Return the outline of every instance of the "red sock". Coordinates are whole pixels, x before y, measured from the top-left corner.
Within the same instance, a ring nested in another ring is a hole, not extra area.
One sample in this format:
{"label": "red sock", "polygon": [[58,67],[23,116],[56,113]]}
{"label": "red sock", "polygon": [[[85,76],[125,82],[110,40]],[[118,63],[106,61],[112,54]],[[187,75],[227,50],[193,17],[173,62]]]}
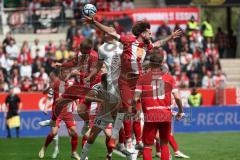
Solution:
{"label": "red sock", "polygon": [[77,151],[78,141],[78,136],[76,133],[73,137],[72,135],[71,142],[72,152],[73,152]]}
{"label": "red sock", "polygon": [[170,156],[170,152],[169,149],[168,144],[164,144],[166,145],[161,145],[161,160],[169,160]]}
{"label": "red sock", "polygon": [[131,128],[131,120],[124,120],[123,124],[124,123],[125,139],[126,137],[126,139],[130,139],[132,137]]}
{"label": "red sock", "polygon": [[161,150],[160,141],[158,139],[156,142],[156,152],[160,152]]}
{"label": "red sock", "polygon": [[152,148],[150,147],[144,147],[143,154],[143,160],[152,160]]}
{"label": "red sock", "polygon": [[82,139],[82,149],[84,145],[87,141],[88,138],[85,134]]}
{"label": "red sock", "polygon": [[137,144],[140,144],[138,143],[142,140],[141,133],[141,125],[140,121],[134,121],[133,124],[133,128],[136,139]]}
{"label": "red sock", "polygon": [[109,143],[110,138],[106,137],[105,141],[106,147],[107,145],[108,154],[112,153],[113,152],[113,148],[112,148],[108,146],[108,141]]}
{"label": "red sock", "polygon": [[172,147],[175,153],[176,152],[178,151],[178,145],[173,136],[174,135],[170,135],[169,138],[169,142]]}
{"label": "red sock", "polygon": [[48,134],[47,138],[46,138],[44,146],[47,148],[48,146],[52,141],[54,137],[54,135],[52,134]]}
{"label": "red sock", "polygon": [[125,141],[125,133],[123,128],[121,128],[119,132],[119,143],[124,143]]}

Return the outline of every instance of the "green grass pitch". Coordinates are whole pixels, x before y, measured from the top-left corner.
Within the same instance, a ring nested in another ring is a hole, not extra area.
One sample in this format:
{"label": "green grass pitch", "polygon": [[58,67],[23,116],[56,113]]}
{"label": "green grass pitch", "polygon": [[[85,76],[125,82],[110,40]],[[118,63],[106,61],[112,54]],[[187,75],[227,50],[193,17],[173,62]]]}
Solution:
{"label": "green grass pitch", "polygon": [[[240,133],[205,133],[183,134],[176,134],[175,136],[178,143],[181,151],[185,153],[191,157],[191,160],[240,160]],[[0,160],[38,160],[38,152],[42,144],[43,144],[44,138],[22,138],[18,139],[12,138],[14,139],[0,139]],[[104,138],[99,137],[94,145],[91,149],[89,159],[92,160],[104,160],[106,151],[105,142]],[[60,147],[60,152],[59,156],[56,160],[70,160],[70,147],[69,138],[65,137],[60,137],[59,145]],[[50,160],[51,158],[52,149],[51,145],[47,151],[45,160]],[[123,158],[113,153],[113,160],[121,160],[125,158]],[[80,144],[79,146],[79,153],[80,151]]]}

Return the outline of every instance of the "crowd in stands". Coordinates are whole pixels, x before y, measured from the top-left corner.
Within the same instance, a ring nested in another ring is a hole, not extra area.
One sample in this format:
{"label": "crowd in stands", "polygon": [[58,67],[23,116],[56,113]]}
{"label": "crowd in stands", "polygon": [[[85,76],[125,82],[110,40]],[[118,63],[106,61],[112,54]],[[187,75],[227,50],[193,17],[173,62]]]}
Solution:
{"label": "crowd in stands", "polygon": [[[63,62],[69,59],[75,55],[82,40],[88,38],[93,41],[93,48],[97,51],[98,47],[104,42],[103,35],[99,31],[94,29],[91,25],[87,24],[80,27],[76,25],[76,21],[72,20],[66,34],[66,40],[55,41],[49,40],[48,44],[44,44],[37,39],[31,45],[27,40],[20,44],[16,41],[11,33],[8,33],[0,46],[0,91],[5,91],[9,90],[10,86],[15,88],[18,91],[41,91],[45,89],[49,81],[49,74],[53,69],[54,62]],[[228,49],[235,45],[230,34],[227,35],[219,28],[217,33],[214,35],[207,31],[209,22],[207,21],[200,25],[191,25],[195,22],[194,18],[188,21],[187,30],[183,30],[183,36],[171,42],[159,49],[159,53],[164,54],[164,62],[168,67],[170,72],[175,76],[177,85],[178,87],[183,88],[201,87],[205,88],[218,87],[224,87],[226,83],[226,75],[222,72],[221,65],[219,60]],[[165,37],[171,34],[173,30],[181,29],[177,23],[172,30],[165,21],[157,30],[153,38],[154,41]],[[112,24],[116,29],[119,34],[127,34],[123,27],[115,20]]]}

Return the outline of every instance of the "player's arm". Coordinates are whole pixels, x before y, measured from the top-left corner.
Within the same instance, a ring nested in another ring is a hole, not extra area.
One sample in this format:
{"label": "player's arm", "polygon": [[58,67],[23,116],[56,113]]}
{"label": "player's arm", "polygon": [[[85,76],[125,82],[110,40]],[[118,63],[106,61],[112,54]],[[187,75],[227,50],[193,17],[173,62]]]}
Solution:
{"label": "player's arm", "polygon": [[84,16],[84,20],[86,23],[90,23],[89,22],[95,25],[98,29],[107,34],[111,36],[115,39],[118,40],[120,39],[120,35],[116,33],[115,29],[112,27],[107,26],[102,24],[96,20],[95,21],[94,17],[92,17]]}
{"label": "player's arm", "polygon": [[142,93],[142,78],[141,76],[138,80],[135,91],[132,103],[132,108],[135,109],[136,109],[137,102],[138,102],[141,97]]}
{"label": "player's arm", "polygon": [[96,90],[92,90],[90,91],[89,91],[87,95],[85,97],[85,102],[89,103],[90,102],[95,102],[102,103],[105,101],[99,98],[98,97],[98,92]]}
{"label": "player's arm", "polygon": [[49,88],[46,102],[43,109],[44,114],[48,114],[47,110],[48,112],[48,108],[50,108],[53,97],[54,92],[53,88]]}
{"label": "player's arm", "polygon": [[103,60],[100,60],[100,58],[97,62],[96,66],[94,67],[93,68],[89,75],[89,76],[84,79],[85,82],[90,82],[90,81],[93,77],[97,75],[97,74],[101,69],[103,65]]}
{"label": "player's arm", "polygon": [[172,34],[164,39],[160,40],[157,41],[153,43],[153,46],[157,48],[164,46],[168,41],[172,40],[181,36],[182,34],[182,30],[179,29],[174,32],[172,32]]}
{"label": "player's arm", "polygon": [[184,113],[183,114],[183,109],[182,102],[179,95],[179,91],[176,89],[174,89],[172,93],[174,97],[176,103],[178,107],[178,112],[176,116],[176,119],[179,120],[183,117]]}

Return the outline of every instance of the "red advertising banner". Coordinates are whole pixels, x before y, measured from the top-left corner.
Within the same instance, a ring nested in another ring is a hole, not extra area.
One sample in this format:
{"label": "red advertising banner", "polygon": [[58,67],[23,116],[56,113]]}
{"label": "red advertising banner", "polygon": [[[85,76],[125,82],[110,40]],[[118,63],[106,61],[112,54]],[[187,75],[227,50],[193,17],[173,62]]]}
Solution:
{"label": "red advertising banner", "polygon": [[[38,110],[42,110],[45,104],[46,100],[46,96],[41,93],[21,93],[17,95],[19,95],[21,100],[23,104],[23,106],[22,110],[29,111]],[[224,99],[219,102],[224,102],[219,104],[224,105],[239,105],[240,103],[240,88],[227,88],[223,90],[224,95],[223,96]],[[216,98],[217,94],[216,89],[198,89],[198,93],[199,91],[202,95],[203,101],[203,106],[208,106],[210,107],[217,104]],[[180,94],[184,107],[188,105],[187,99],[188,101],[188,97],[191,93],[191,89],[186,89],[188,90],[180,90]],[[1,93],[0,96],[0,112],[5,110],[5,99],[8,94],[6,93]]]}
{"label": "red advertising banner", "polygon": [[109,12],[99,12],[97,13],[97,17],[101,19],[103,18],[109,20],[119,18],[119,19],[123,18],[127,16],[131,18],[134,22],[141,20],[148,20],[151,24],[151,31],[155,33],[159,25],[163,24],[164,21],[167,21],[170,27],[174,27],[176,23],[180,24],[180,26],[184,29],[185,29],[187,22],[191,17],[192,16],[194,16],[197,21],[200,21],[200,10],[197,8],[192,7],[190,8],[148,8],[129,10],[125,11]]}

